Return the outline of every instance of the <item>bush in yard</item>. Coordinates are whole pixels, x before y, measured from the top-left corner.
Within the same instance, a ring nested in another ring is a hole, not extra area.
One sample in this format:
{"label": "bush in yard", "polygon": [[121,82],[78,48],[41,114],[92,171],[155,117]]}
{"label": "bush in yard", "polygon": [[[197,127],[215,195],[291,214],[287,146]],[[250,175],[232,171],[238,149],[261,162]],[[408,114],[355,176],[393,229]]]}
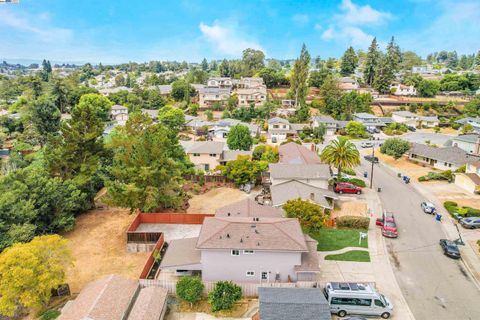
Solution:
{"label": "bush in yard", "polygon": [[388,138],[383,144],[380,149],[380,152],[391,156],[396,160],[402,157],[410,148],[410,144],[406,141],[396,138]]}
{"label": "bush in yard", "polygon": [[298,218],[301,225],[305,228],[313,230],[321,228],[323,224],[325,217],[322,207],[312,202],[300,199],[296,199],[287,201],[283,206],[287,217],[292,218]]}
{"label": "bush in yard", "polygon": [[237,285],[230,281],[218,281],[215,285],[213,290],[209,293],[208,297],[208,301],[210,305],[213,312],[231,309],[238,300],[240,300],[242,293],[241,287]]}
{"label": "bush in yard", "polygon": [[369,219],[368,217],[346,216],[341,216],[336,219],[336,226],[339,228],[363,229],[368,229],[369,223]]}
{"label": "bush in yard", "polygon": [[366,128],[362,123],[355,121],[352,121],[348,122],[345,129],[348,135],[352,137],[359,138],[367,137],[368,135],[366,132]]}
{"label": "bush in yard", "polygon": [[191,276],[185,276],[178,281],[176,285],[176,292],[178,297],[190,303],[191,307],[195,303],[201,299],[202,293],[204,289],[204,285],[199,277]]}
{"label": "bush in yard", "polygon": [[469,207],[464,206],[460,208],[456,202],[448,201],[447,201],[443,204],[445,208],[451,215],[456,214],[462,217],[475,217],[480,216],[480,209]]}
{"label": "bush in yard", "polygon": [[230,131],[227,137],[227,144],[230,150],[250,150],[253,143],[253,139],[247,126],[240,124],[236,124],[238,125],[233,126]]}
{"label": "bush in yard", "polygon": [[446,180],[450,182],[453,181],[454,177],[454,176],[451,170],[445,170],[447,171],[439,172],[429,172],[427,175],[419,177],[418,180],[419,182],[434,180]]}
{"label": "bush in yard", "polygon": [[461,166],[457,169],[454,171],[457,173],[465,173],[466,171],[466,165],[463,165]]}
{"label": "bush in yard", "polygon": [[356,178],[349,178],[351,179],[345,178],[344,178],[337,179],[337,182],[345,182],[350,183],[356,186],[361,187],[366,187],[366,184],[364,180]]}
{"label": "bush in yard", "polygon": [[342,172],[345,174],[353,176],[356,176],[356,172],[351,168],[344,168],[343,167]]}

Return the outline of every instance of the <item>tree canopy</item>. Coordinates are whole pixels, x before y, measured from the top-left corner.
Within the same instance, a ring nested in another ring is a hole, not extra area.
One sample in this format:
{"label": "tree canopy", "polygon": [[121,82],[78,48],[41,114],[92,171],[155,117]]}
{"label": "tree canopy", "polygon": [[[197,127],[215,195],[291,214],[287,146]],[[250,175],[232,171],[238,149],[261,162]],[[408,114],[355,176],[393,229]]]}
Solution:
{"label": "tree canopy", "polygon": [[249,128],[246,126],[241,124],[237,124],[231,128],[228,134],[227,140],[227,144],[230,150],[250,150],[253,143],[253,139],[250,132]]}
{"label": "tree canopy", "polygon": [[338,174],[340,175],[342,171],[342,168],[352,168],[352,167],[360,164],[360,156],[359,152],[353,143],[347,139],[343,137],[339,137],[339,138],[331,141],[329,145],[326,146],[320,155],[320,159],[326,163],[335,166],[338,170]]}

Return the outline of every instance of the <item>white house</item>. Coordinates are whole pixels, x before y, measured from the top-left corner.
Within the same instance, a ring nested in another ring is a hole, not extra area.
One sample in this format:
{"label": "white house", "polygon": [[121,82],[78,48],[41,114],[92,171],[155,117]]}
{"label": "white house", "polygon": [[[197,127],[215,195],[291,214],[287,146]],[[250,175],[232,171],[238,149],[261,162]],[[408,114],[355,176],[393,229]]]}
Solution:
{"label": "white house", "polygon": [[111,109],[111,118],[119,125],[125,125],[128,119],[128,108],[120,105],[113,105]]}
{"label": "white house", "polygon": [[397,96],[416,96],[417,94],[416,88],[413,86],[408,86],[398,83],[390,85],[390,89],[393,94]]}

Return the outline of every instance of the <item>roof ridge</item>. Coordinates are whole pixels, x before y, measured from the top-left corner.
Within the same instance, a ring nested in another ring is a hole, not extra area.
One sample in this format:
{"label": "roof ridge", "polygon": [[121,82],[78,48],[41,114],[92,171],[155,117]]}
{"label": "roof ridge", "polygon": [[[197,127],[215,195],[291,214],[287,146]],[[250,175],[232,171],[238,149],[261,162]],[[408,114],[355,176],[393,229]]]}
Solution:
{"label": "roof ridge", "polygon": [[[275,228],[277,228],[277,229],[288,237],[293,241],[298,244],[302,247],[307,247],[306,243],[303,244],[303,245],[293,238],[287,233],[283,230],[277,226],[277,224],[284,223],[288,223],[294,220],[289,220],[287,221],[280,221],[276,223],[274,223]],[[298,219],[294,219],[298,222],[299,224]],[[309,249],[307,248],[306,248],[307,250]],[[302,230],[301,232],[303,233]]]}
{"label": "roof ridge", "polygon": [[[200,235],[198,238],[196,247],[197,246],[198,248],[198,246],[203,244],[211,239],[227,227],[230,223],[228,221],[225,225],[220,228],[219,229],[218,231],[214,233],[209,237],[200,243],[198,242],[200,239]],[[202,234],[202,232],[204,225],[206,219],[210,220],[211,219],[218,219],[215,217],[207,217],[202,225],[202,227],[200,231],[200,234]],[[223,219],[219,219],[217,220],[221,220],[225,221]]]}

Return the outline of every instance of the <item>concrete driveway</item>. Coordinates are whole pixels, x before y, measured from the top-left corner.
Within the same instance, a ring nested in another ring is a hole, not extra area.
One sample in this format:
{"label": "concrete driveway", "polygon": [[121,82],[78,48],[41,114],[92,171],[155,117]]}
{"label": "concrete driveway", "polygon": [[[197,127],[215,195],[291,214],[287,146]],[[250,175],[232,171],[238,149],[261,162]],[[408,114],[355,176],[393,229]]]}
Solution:
{"label": "concrete driveway", "polygon": [[[381,164],[375,165],[374,176],[374,187],[382,187],[382,192],[379,193],[383,208],[394,213],[399,227],[399,239],[385,239],[394,273],[404,296],[412,312],[416,319],[436,319],[440,320],[461,319],[479,319],[480,311],[480,292],[461,260],[457,261],[450,259],[443,255],[439,245],[439,239],[447,237],[440,223],[436,222],[432,216],[424,214],[420,208],[420,203],[426,199],[413,187],[402,182],[393,171]],[[362,160],[361,170],[369,170],[371,164]]]}

